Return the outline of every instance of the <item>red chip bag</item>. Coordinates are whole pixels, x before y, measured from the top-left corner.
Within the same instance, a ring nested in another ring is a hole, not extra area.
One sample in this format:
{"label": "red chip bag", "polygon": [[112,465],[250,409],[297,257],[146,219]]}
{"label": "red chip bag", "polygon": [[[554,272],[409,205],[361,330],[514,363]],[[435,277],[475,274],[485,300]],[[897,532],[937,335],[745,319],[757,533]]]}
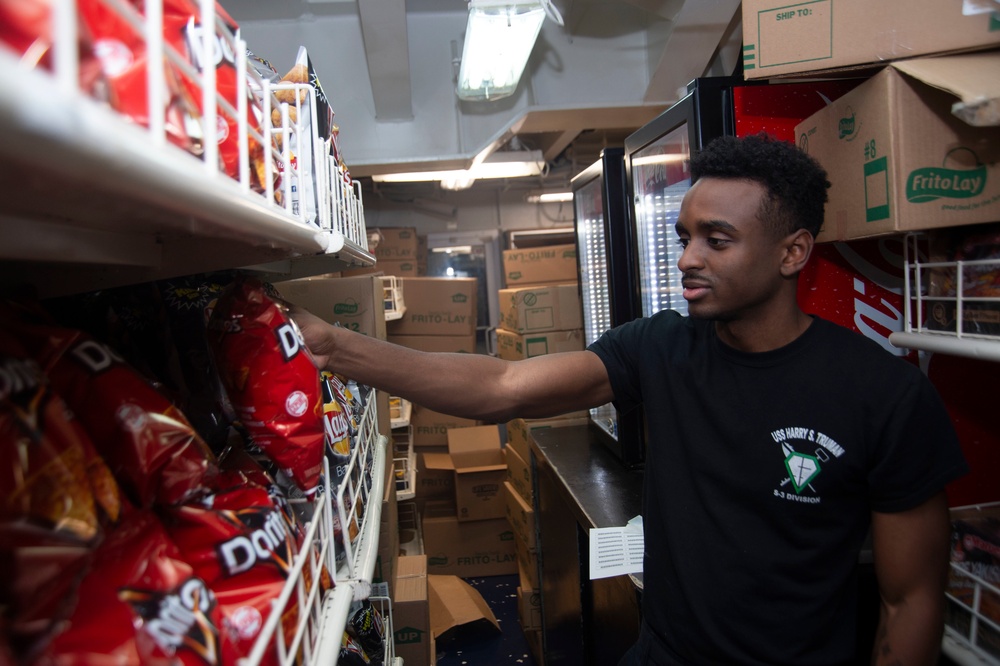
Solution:
{"label": "red chip bag", "polygon": [[207,491],[217,470],[214,456],[180,411],[128,365],[111,349],[79,331],[34,322],[15,324],[14,332],[46,371],[52,387],[76,414],[122,488],[140,506],[149,506],[153,503],[177,504]]}
{"label": "red chip bag", "polygon": [[209,340],[218,371],[239,419],[255,444],[306,493],[313,493],[319,482],[323,455],[323,426],[319,374],[297,328],[281,306],[265,292],[264,284],[247,278],[230,284],[220,297],[209,322]]}
{"label": "red chip bag", "polygon": [[[248,656],[272,610],[272,602],[280,595],[295,555],[295,542],[279,510],[274,506],[266,489],[249,483],[242,474],[225,474],[229,488],[206,498],[198,504],[164,510],[164,523],[185,559],[215,594],[220,614],[220,645],[222,658],[227,664]],[[297,614],[294,610],[281,619],[287,644],[294,632]],[[266,655],[273,657],[276,653],[271,649]]]}
{"label": "red chip bag", "polygon": [[[77,5],[81,24],[93,37],[94,53],[99,60],[108,85],[108,96],[112,108],[136,124],[148,127],[150,114],[147,87],[148,57],[144,35],[102,0],[78,0]],[[199,130],[197,124],[191,121],[200,115],[194,100],[182,86],[175,70],[165,59],[156,66],[164,67],[164,88],[162,92],[165,102],[165,129],[167,140],[193,153],[200,153],[201,136],[191,135]],[[142,4],[134,1],[130,5]]]}
{"label": "red chip bag", "polygon": [[0,578],[0,608],[4,608],[14,646],[25,657],[34,652],[69,611],[80,578],[103,529],[119,518],[122,500],[112,476],[81,427],[60,397],[50,391],[42,370],[6,332],[0,331],[0,569],[8,574]]}
{"label": "red chip bag", "polygon": [[180,557],[179,552],[154,514],[148,511],[133,511],[109,535],[97,550],[93,566],[80,586],[78,603],[65,630],[57,636],[39,660],[39,665],[90,666],[97,664],[134,664],[212,666],[219,664],[217,608],[215,598],[206,585]]}
{"label": "red chip bag", "polygon": [[[52,18],[52,0],[7,0],[0,3],[0,41],[6,44],[22,57],[22,64],[36,65],[46,70],[52,70],[53,33]],[[79,84],[80,90],[100,100],[104,101],[107,92],[99,61],[94,56],[91,41],[85,30],[81,30],[79,41]]]}

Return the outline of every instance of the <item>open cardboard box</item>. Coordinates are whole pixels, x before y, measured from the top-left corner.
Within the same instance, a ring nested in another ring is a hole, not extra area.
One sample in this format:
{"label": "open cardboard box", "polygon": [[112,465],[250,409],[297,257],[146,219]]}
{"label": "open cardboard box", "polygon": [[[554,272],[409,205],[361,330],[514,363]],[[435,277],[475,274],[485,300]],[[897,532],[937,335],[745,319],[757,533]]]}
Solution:
{"label": "open cardboard box", "polygon": [[492,633],[501,631],[498,620],[479,592],[456,575],[427,575],[431,632],[435,640],[449,632],[461,628]]}
{"label": "open cardboard box", "polygon": [[455,478],[455,495],[458,521],[484,520],[504,517],[507,513],[503,487],[507,474],[507,466],[501,443],[498,425],[488,425],[449,429],[447,435],[449,453],[427,453],[424,457],[424,463],[428,470],[452,470]]}
{"label": "open cardboard box", "polygon": [[831,185],[824,223],[818,241],[841,241],[950,226],[963,226],[1000,220],[1000,106],[1000,51],[897,61],[797,125],[798,144],[826,168]]}

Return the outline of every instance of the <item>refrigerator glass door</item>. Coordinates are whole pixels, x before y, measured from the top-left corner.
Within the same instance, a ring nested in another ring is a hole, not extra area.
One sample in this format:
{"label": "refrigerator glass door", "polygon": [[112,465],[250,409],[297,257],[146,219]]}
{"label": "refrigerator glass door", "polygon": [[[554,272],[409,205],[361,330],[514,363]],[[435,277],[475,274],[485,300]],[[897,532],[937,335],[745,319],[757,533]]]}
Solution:
{"label": "refrigerator glass door", "polygon": [[[574,201],[577,241],[579,256],[579,275],[584,326],[585,343],[588,345],[598,339],[604,332],[612,327],[608,263],[607,258],[602,179],[597,177],[574,191]],[[612,437],[618,439],[616,411],[610,403],[590,410],[592,422]]]}
{"label": "refrigerator glass door", "polygon": [[683,197],[691,185],[689,165],[691,150],[688,126],[681,125],[634,153],[631,161],[637,241],[638,268],[643,316],[649,316],[663,309],[674,309],[683,315],[687,315],[687,302],[682,298],[681,274],[676,265],[682,251],[674,229]]}

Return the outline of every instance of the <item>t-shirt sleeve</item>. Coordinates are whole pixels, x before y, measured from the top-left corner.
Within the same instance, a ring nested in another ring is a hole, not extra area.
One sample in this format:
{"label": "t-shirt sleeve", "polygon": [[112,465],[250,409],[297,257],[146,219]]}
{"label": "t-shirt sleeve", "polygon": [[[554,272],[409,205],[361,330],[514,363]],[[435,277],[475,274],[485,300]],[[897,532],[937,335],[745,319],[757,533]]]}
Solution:
{"label": "t-shirt sleeve", "polygon": [[606,367],[615,397],[613,403],[619,411],[624,412],[643,402],[636,368],[639,362],[638,355],[641,347],[647,320],[637,319],[605,332],[600,338],[587,348],[598,355]]}
{"label": "t-shirt sleeve", "polygon": [[883,512],[899,512],[916,507],[944,488],[946,484],[966,474],[969,470],[952,423],[940,397],[930,381],[922,374],[905,385],[889,416],[883,429],[869,473],[869,483],[872,510]]}

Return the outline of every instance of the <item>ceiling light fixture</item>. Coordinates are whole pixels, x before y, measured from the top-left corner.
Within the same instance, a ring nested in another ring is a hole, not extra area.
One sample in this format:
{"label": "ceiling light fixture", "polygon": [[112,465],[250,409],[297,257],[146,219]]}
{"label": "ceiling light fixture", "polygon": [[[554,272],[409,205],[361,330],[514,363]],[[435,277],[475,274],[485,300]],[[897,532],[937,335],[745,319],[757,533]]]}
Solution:
{"label": "ceiling light fixture", "polygon": [[531,193],[526,197],[526,201],[530,203],[560,203],[573,201],[573,191],[544,191]]}
{"label": "ceiling light fixture", "polygon": [[468,188],[477,179],[517,178],[541,175],[545,165],[544,157],[541,151],[508,151],[494,153],[465,170],[427,171],[373,175],[372,180],[376,182],[415,182],[440,181],[442,188],[455,190]]}
{"label": "ceiling light fixture", "polygon": [[456,93],[461,100],[478,101],[496,100],[514,94],[546,15],[562,26],[562,17],[549,0],[469,0],[469,14]]}

